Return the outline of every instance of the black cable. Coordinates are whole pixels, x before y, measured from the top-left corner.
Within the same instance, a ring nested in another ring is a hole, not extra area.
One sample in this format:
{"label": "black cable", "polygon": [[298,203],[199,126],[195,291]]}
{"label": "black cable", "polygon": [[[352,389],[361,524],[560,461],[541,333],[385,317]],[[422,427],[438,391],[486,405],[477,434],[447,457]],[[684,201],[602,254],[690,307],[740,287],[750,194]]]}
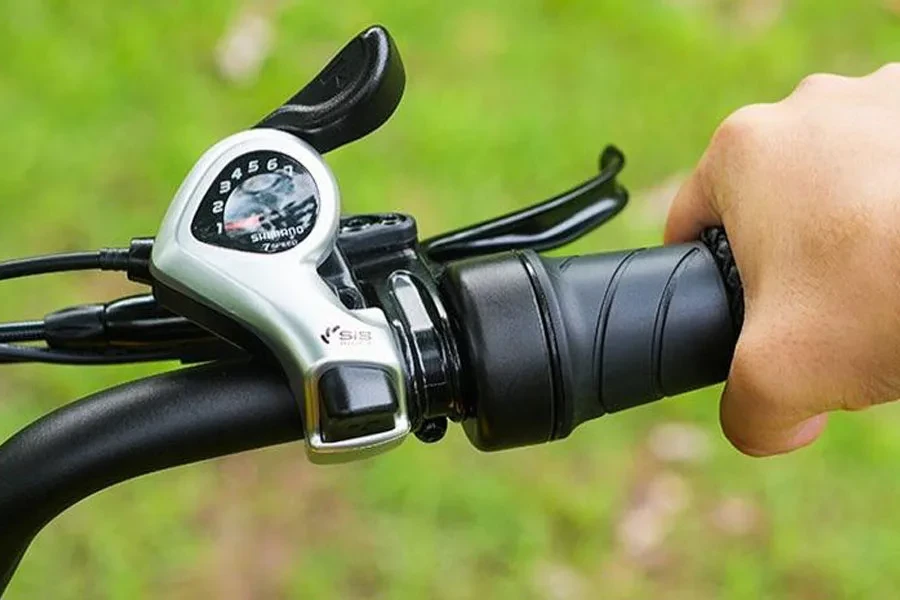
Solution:
{"label": "black cable", "polygon": [[54,254],[0,262],[0,280],[36,275],[69,271],[90,270],[109,270],[126,271],[129,266],[129,249],[103,249],[98,251]]}
{"label": "black cable", "polygon": [[[0,363],[41,362],[45,363],[83,365],[115,364],[182,359],[177,347],[141,351],[135,350],[90,352],[61,350],[53,348],[17,345],[13,342],[37,342],[45,339],[49,333],[46,321],[25,321],[9,323],[0,323]],[[97,251],[54,254],[0,262],[0,281],[36,275],[71,271],[94,270],[121,271],[127,273],[129,279],[148,284],[152,283],[149,265],[153,242],[153,238],[135,238],[128,248],[104,248]],[[76,323],[75,332],[69,332],[76,336],[84,333],[84,323]],[[102,330],[105,324],[99,323]]]}
{"label": "black cable", "polygon": [[[127,270],[130,264],[130,249],[102,249],[94,252],[81,252],[47,255],[0,262],[0,280],[5,280],[42,274],[93,269],[106,270]],[[38,341],[44,339],[45,329],[43,321],[30,321],[0,324],[0,343],[31,341]],[[0,361],[4,355],[0,353]]]}
{"label": "black cable", "polygon": [[56,350],[47,348],[23,346],[0,343],[0,363],[19,363],[36,362],[69,365],[109,365],[144,362],[166,361],[179,359],[170,349],[150,352],[140,352],[134,351],[98,353],[84,353]]}
{"label": "black cable", "polygon": [[0,343],[38,341],[44,339],[45,331],[44,321],[26,321],[22,322],[4,323],[0,324]]}
{"label": "black cable", "polygon": [[79,252],[75,253],[40,256],[7,261],[0,263],[0,279],[10,279],[47,273],[94,269],[99,269],[99,252]]}

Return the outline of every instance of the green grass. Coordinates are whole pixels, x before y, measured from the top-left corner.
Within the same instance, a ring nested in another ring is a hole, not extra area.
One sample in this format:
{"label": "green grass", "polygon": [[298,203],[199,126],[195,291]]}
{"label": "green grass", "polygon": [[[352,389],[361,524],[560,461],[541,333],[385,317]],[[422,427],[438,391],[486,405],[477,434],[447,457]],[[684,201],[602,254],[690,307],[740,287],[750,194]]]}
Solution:
{"label": "green grass", "polygon": [[[346,212],[401,210],[415,214],[425,235],[482,219],[552,194],[590,174],[601,146],[612,140],[628,153],[627,184],[639,191],[692,167],[718,121],[742,104],[780,99],[807,72],[832,70],[861,75],[900,55],[900,20],[874,0],[794,0],[773,21],[754,17],[774,0],[588,0],[260,2],[274,23],[276,38],[257,81],[248,86],[228,84],[215,74],[214,47],[242,6],[237,2],[6,1],[0,26],[0,208],[2,257],[125,243],[132,235],[153,234],[180,180],[206,146],[254,121],[303,84],[350,36],[375,21],[391,28],[408,68],[408,90],[400,111],[382,131],[329,157],[342,188]],[[471,450],[458,430],[434,448],[411,443],[377,460],[327,469],[306,466],[302,447],[288,446],[154,475],[102,493],[65,514],[37,538],[10,587],[9,598],[613,598],[888,598],[900,583],[895,561],[900,545],[893,500],[900,496],[900,412],[896,407],[834,418],[822,443],[789,457],[757,462],[737,455],[718,434],[714,389],[588,424],[559,444],[489,456]],[[0,436],[5,437],[46,411],[82,394],[147,372],[147,367],[96,369],[6,367],[0,379]],[[626,557],[615,534],[622,517],[649,481],[669,471],[683,480],[688,498],[651,563]],[[39,316],[57,306],[112,297],[131,290],[112,276],[60,277],[4,285],[0,318]],[[669,466],[647,455],[646,437],[655,423],[694,422],[713,439],[710,459],[692,466]],[[591,251],[658,242],[664,214],[645,194],[637,194],[631,213],[567,251]],[[739,496],[758,510],[758,521],[747,535],[728,535],[711,525],[710,511],[730,496]]]}

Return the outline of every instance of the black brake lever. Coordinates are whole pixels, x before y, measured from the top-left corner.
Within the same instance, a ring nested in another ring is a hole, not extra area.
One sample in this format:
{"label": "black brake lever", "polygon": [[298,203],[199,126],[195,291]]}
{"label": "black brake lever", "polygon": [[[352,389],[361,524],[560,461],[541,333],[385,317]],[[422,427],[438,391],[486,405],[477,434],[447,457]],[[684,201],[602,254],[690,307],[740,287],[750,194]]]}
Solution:
{"label": "black brake lever", "polygon": [[615,179],[625,165],[623,153],[612,145],[604,149],[599,160],[600,172],[597,176],[558,196],[516,212],[474,225],[433,237],[423,242],[423,250],[433,261],[444,262],[474,256],[526,248],[543,251],[562,246],[582,236],[611,219],[627,205],[628,193]]}
{"label": "black brake lever", "polygon": [[281,106],[257,124],[256,128],[275,128],[292,134],[306,141],[322,154],[366,136],[385,123],[399,105],[405,87],[405,73],[399,53],[389,33],[382,26],[373,26],[363,32],[346,45],[313,80]]}

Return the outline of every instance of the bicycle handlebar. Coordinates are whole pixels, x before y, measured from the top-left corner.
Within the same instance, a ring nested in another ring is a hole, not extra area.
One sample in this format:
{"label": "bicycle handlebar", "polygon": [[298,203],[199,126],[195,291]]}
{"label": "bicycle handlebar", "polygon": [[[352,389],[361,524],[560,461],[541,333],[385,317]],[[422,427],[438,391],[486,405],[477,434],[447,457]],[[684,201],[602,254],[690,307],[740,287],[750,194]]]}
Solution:
{"label": "bicycle handlebar", "polygon": [[[398,105],[405,83],[403,64],[386,29],[375,26],[358,35],[315,79],[253,129],[228,137],[205,153],[182,185],[156,238],[135,238],[128,248],[0,263],[0,279],[81,268],[119,269],[132,280],[153,286],[154,295],[59,311],[38,322],[0,324],[0,362],[40,361],[73,364],[105,364],[166,359],[230,361],[152,377],[104,391],[52,412],[0,445],[0,596],[34,536],[60,512],[99,490],[146,473],[240,451],[306,438],[313,456],[353,459],[392,447],[411,432],[426,443],[440,440],[450,420],[461,421],[471,441],[482,450],[495,450],[562,439],[583,421],[720,381],[726,376],[742,316],[742,290],[724,232],[706,232],[702,243],[572,258],[543,258],[532,251],[556,249],[604,223],[624,208],[629,194],[617,180],[625,155],[610,145],[600,156],[598,173],[569,191],[521,210],[420,242],[413,217],[393,213],[349,216],[340,220],[339,192],[320,154],[365,136],[386,121]],[[288,364],[293,386],[271,366],[231,360],[246,351],[269,364]]]}
{"label": "bicycle handlebar", "polygon": [[[441,292],[451,313],[460,359],[465,431],[480,449],[494,450],[565,438],[577,425],[592,418],[724,380],[740,325],[732,316],[731,299],[740,289],[730,289],[721,275],[727,268],[707,243],[566,258],[545,258],[527,250],[450,263],[443,278]],[[159,375],[107,390],[58,409],[18,433],[0,446],[0,589],[1,595],[31,540],[56,515],[95,492],[142,474],[246,450],[304,438],[300,405],[281,373],[268,366],[243,362],[220,362]]]}
{"label": "bicycle handlebar", "polygon": [[0,523],[4,524],[0,541],[0,595],[4,591],[32,539],[51,520],[72,505],[102,489],[148,473],[237,452],[302,439],[303,431],[298,405],[282,375],[262,365],[243,363],[216,363],[163,374],[109,389],[58,409],[25,428],[0,446]]}

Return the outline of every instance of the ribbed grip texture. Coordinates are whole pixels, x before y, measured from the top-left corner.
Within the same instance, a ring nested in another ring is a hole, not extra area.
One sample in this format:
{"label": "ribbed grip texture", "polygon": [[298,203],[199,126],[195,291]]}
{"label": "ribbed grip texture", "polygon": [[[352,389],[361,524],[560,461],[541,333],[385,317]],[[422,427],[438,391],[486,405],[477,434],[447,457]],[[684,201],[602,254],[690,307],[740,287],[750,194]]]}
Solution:
{"label": "ribbed grip texture", "polygon": [[744,304],[743,285],[727,235],[723,228],[710,228],[702,232],[701,239],[710,251],[718,267],[728,294],[730,308],[735,327],[740,330],[743,324],[744,316]]}
{"label": "ribbed grip texture", "polygon": [[537,269],[538,276],[547,297],[552,326],[557,342],[565,401],[571,411],[573,425],[604,413],[614,412],[719,382],[727,376],[736,336],[729,295],[714,256],[703,243],[695,243],[619,253],[560,259],[542,259],[544,275]]}
{"label": "ribbed grip texture", "polygon": [[542,257],[533,252],[502,254],[450,264],[444,284],[445,297],[454,314],[469,416],[463,423],[471,441],[482,450],[498,450],[565,438],[580,422],[723,381],[728,373],[742,314],[740,282],[725,235],[708,234],[708,245],[703,242],[614,253],[562,258]]}

